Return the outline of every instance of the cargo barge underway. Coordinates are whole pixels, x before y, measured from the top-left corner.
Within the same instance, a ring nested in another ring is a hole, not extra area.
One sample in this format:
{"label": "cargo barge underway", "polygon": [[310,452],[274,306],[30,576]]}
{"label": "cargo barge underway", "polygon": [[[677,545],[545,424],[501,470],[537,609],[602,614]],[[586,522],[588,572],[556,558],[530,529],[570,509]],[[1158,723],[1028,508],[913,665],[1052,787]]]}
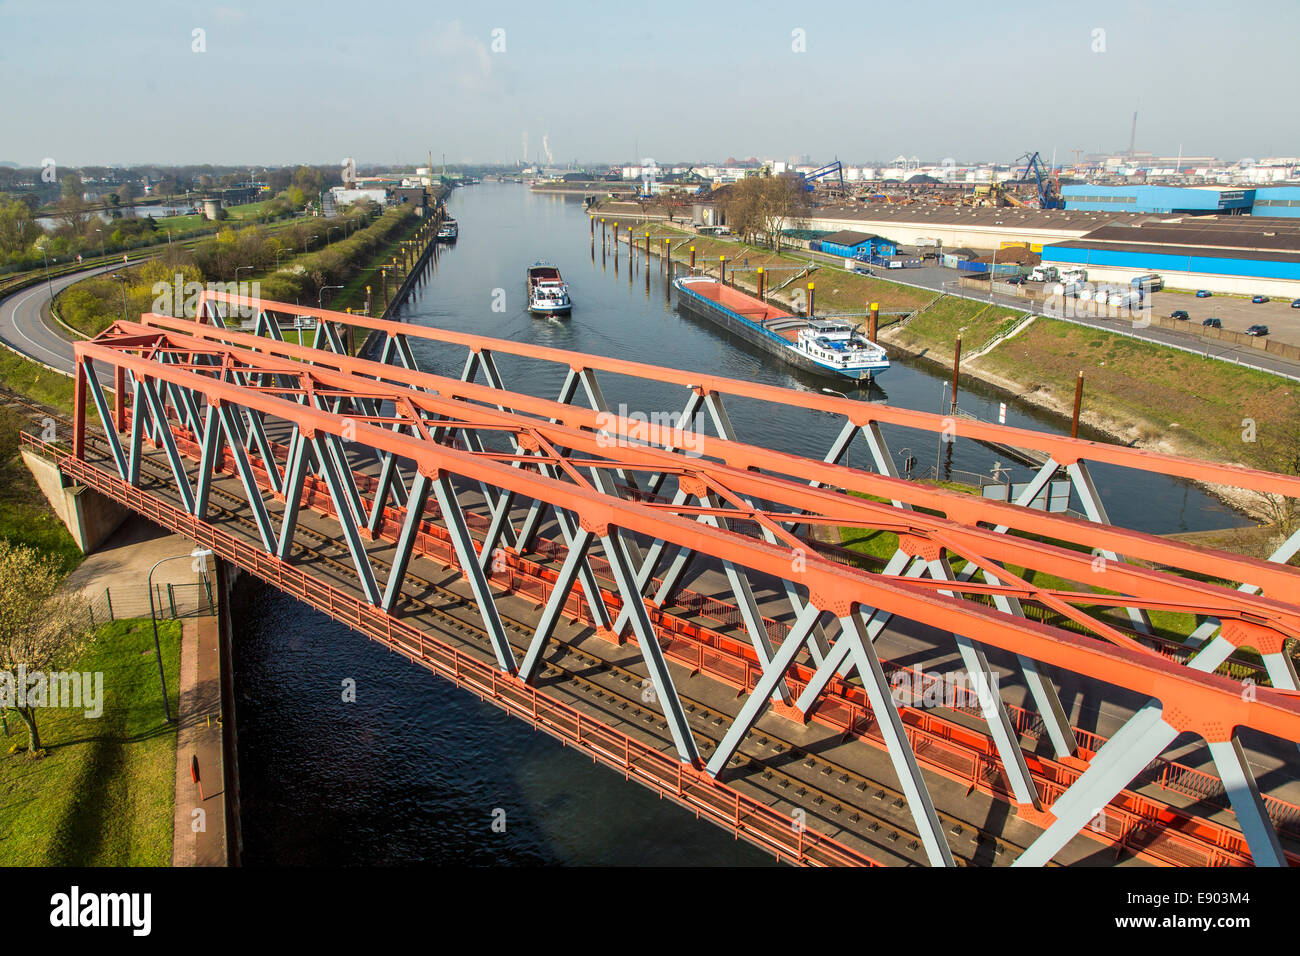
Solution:
{"label": "cargo barge underway", "polygon": [[570,313],[572,304],[568,289],[557,268],[549,263],[539,261],[527,270],[526,287],[530,311],[535,314],[548,315],[566,315]]}
{"label": "cargo barge underway", "polygon": [[885,350],[846,323],[832,320],[800,317],[774,307],[757,298],[706,277],[690,276],[676,279],[673,284],[679,293],[679,302],[697,313],[767,351],[804,370],[845,377],[866,384],[891,366]]}

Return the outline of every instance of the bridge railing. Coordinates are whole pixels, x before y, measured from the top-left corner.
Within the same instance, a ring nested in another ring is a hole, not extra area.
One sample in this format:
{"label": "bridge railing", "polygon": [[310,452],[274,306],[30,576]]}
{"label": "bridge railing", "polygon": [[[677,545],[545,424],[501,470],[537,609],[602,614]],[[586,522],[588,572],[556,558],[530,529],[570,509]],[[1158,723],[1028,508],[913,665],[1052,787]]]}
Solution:
{"label": "bridge railing", "polygon": [[[1218,655],[1226,643],[1263,646],[1300,630],[1300,612],[1277,597],[1298,580],[1293,570],[1109,527],[1103,519],[1083,522],[861,472],[835,463],[858,433],[875,442],[876,422],[913,413],[856,406],[825,463],[741,443],[732,434],[713,386],[680,381],[715,420],[720,436],[703,438],[700,457],[677,455],[685,436],[679,429],[636,434],[627,418],[608,415],[588,365],[574,366],[558,403],[505,390],[480,340],[461,381],[191,324],[149,315],[142,324],[119,323],[97,342],[77,344],[80,398],[90,392],[115,442],[123,409],[109,412],[90,367],[100,361],[131,381],[135,416],[129,457],[115,450],[122,477],[141,453],[142,432],[164,445],[182,498],[191,507],[183,457],[173,443],[172,418],[188,421],[203,458],[225,428],[268,552],[280,548],[245,447],[264,449],[263,418],[291,426],[291,462],[282,468],[270,450],[260,453],[270,482],[303,482],[305,448],[328,493],[371,604],[381,600],[351,513],[388,507],[383,480],[365,503],[349,468],[337,474],[342,442],[356,442],[377,456],[386,475],[402,460],[417,467],[398,541],[400,564],[413,552],[431,485],[435,486],[452,547],[490,625],[494,617],[485,575],[474,569],[483,553],[468,532],[451,480],[483,487],[485,504],[500,517],[512,495],[544,504],[579,524],[566,529],[568,567],[588,567],[586,551],[596,537],[657,687],[680,757],[693,762],[692,743],[652,632],[651,610],[636,591],[622,536],[667,544],[685,555],[708,554],[761,579],[783,582],[800,630],[790,632],[778,651],[752,613],[741,615],[758,657],[782,661],[756,669],[753,689],[708,767],[719,774],[777,682],[804,679],[795,664],[821,618],[842,624],[840,634],[799,694],[799,710],[835,696],[836,668],[848,660],[864,684],[887,679],[857,632],[897,615],[957,636],[969,670],[983,673],[982,643],[1015,654],[1025,668],[1041,661],[1108,685],[1141,688],[1166,706],[1170,719],[1215,743],[1244,725],[1291,740],[1300,737],[1300,707],[1278,690],[1263,687],[1244,709],[1232,683],[1163,656],[1107,623],[1099,609],[1126,608],[1135,620],[1149,609],[1185,608],[1224,622],[1223,633],[1204,643]],[[791,532],[803,523],[872,528],[898,534],[900,548],[884,574],[871,574],[807,553]],[[1038,800],[1017,741],[998,729],[1005,707],[982,706],[1017,801]],[[1113,448],[1037,435],[1080,488],[1092,487],[1081,460],[1109,460]],[[1179,467],[1258,489],[1292,491],[1300,484],[1285,477],[1183,461]],[[890,754],[915,766],[918,750],[894,707],[875,715]],[[668,505],[626,499],[610,482],[625,473],[678,492]],[[1043,604],[1087,630],[1082,634],[1002,607],[1018,601]],[[1028,446],[1028,432],[966,421],[959,428],[991,429],[974,437]],[[1268,597],[1203,581],[1210,574],[1262,584]],[[1055,541],[1100,544],[1108,552],[1100,563]],[[1024,567],[1065,583],[1036,586],[1008,569]],[[401,332],[386,331],[386,353],[409,357]],[[511,657],[496,623],[493,638],[502,669],[511,670]],[[942,833],[922,834],[933,860],[943,859]],[[569,403],[580,383],[594,406],[588,412]],[[983,578],[951,574],[949,552]],[[551,596],[560,603],[572,594],[571,570]],[[494,521],[481,547],[494,552],[501,521]],[[523,551],[537,529],[531,517],[519,533]],[[84,458],[84,421],[73,438],[75,455]],[[325,334],[343,316],[317,317]],[[1141,557],[1161,570],[1119,558],[1116,552]],[[844,495],[827,487],[858,490],[877,499]],[[488,386],[469,381],[477,368],[489,377]],[[441,439],[453,434],[466,444],[456,448]],[[513,441],[513,452],[483,437]],[[911,804],[928,799],[923,790],[908,796]],[[748,383],[726,383],[727,390],[744,392]],[[1031,537],[1003,534],[1011,526]]]}

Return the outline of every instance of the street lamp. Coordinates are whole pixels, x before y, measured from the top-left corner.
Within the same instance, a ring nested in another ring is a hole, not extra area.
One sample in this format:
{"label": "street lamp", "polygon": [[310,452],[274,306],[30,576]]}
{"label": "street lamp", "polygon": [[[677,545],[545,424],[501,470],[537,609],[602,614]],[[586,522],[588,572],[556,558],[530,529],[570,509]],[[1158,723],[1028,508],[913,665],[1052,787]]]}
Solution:
{"label": "street lamp", "polygon": [[171,718],[161,654],[152,585],[152,574],[162,564],[168,561],[189,557],[200,572],[206,568],[206,560],[213,552],[209,549],[196,549],[188,555],[178,555],[161,559],[153,565],[148,575],[147,584],[149,592],[151,617],[157,662],[164,707],[165,721],[171,723]]}
{"label": "street lamp", "polygon": [[312,236],[308,236],[304,241],[304,253],[306,253],[309,245],[311,241],[313,241],[318,237]]}
{"label": "street lamp", "polygon": [[47,291],[52,304],[54,298],[48,266],[47,245],[47,241],[43,238],[41,242],[41,249],[45,266],[45,271],[47,282]]}
{"label": "street lamp", "polygon": [[342,289],[345,287],[341,285],[326,285],[321,287],[318,293],[318,308],[323,308],[323,294],[326,290],[333,289]]}
{"label": "street lamp", "polygon": [[249,265],[235,267],[234,276],[236,287],[238,286],[238,272],[242,269],[251,270],[255,269],[255,266]]}
{"label": "street lamp", "polygon": [[279,262],[281,254],[287,251],[284,247],[277,248],[275,253],[276,259],[276,267],[278,271],[279,266]]}
{"label": "street lamp", "polygon": [[333,231],[339,230],[339,227],[335,226],[327,227],[327,245],[331,241],[329,238],[330,233]]}
{"label": "street lamp", "polygon": [[96,232],[99,234],[101,243],[101,258],[105,257],[105,248],[102,228],[96,228]]}
{"label": "street lamp", "polygon": [[128,308],[125,288],[128,278],[118,273],[112,273],[111,278],[120,282],[123,300],[123,313],[124,321],[129,321],[128,316]]}

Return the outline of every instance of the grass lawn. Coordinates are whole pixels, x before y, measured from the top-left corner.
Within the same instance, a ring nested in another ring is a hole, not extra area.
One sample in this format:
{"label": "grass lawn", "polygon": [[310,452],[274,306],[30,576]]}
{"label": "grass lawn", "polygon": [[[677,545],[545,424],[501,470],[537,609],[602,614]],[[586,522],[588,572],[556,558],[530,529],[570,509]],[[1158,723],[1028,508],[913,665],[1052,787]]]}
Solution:
{"label": "grass lawn", "polygon": [[0,349],[0,382],[10,390],[71,415],[74,397],[74,381],[70,376],[48,369],[36,362],[19,356],[7,349]]}
{"label": "grass lawn", "polygon": [[205,217],[198,214],[186,214],[157,218],[155,222],[158,230],[170,230],[174,233],[183,233],[197,229],[207,224]]}
{"label": "grass lawn", "polygon": [[27,422],[16,410],[0,407],[0,445],[4,446],[0,459],[0,537],[14,544],[28,546],[58,557],[62,562],[66,571],[70,571],[80,563],[82,555],[72,537],[58,518],[18,453],[18,430]]}
{"label": "grass lawn", "polygon": [[960,335],[963,343],[963,353],[968,354],[977,351],[993,339],[1013,328],[1025,318],[1022,311],[982,303],[957,297],[946,297],[936,302],[897,332],[895,341],[909,350],[928,349],[928,354],[937,361],[950,362],[954,352],[956,338]]}
{"label": "grass lawn", "polygon": [[1028,390],[1045,386],[1064,404],[1071,402],[1078,370],[1086,372],[1085,407],[1102,408],[1111,419],[1134,421],[1143,440],[1154,441],[1166,435],[1179,436],[1207,457],[1226,462],[1250,462],[1254,447],[1243,442],[1243,419],[1255,420],[1261,433],[1273,426],[1282,428],[1297,400],[1297,385],[1279,377],[1094,329],[1040,317],[1029,329],[977,360],[977,366],[1025,385]]}
{"label": "grass lawn", "polygon": [[[82,710],[49,708],[40,711],[38,725],[47,756],[31,761],[22,751],[9,753],[14,744],[26,745],[26,730],[15,715],[8,716],[10,736],[0,738],[0,861],[12,866],[169,866],[171,862],[177,727],[164,723],[149,620],[122,620],[101,626],[81,659],[64,670],[103,672],[103,714],[97,719],[85,718]],[[176,710],[181,622],[160,622],[159,631],[173,714]]]}
{"label": "grass lawn", "polygon": [[[894,532],[842,526],[839,530],[841,546],[863,556],[863,567],[878,571],[894,555],[898,545],[898,537]],[[1157,634],[1166,638],[1180,641],[1186,638],[1198,623],[1194,615],[1170,611],[1155,610],[1148,615]],[[1099,595],[1112,593],[1083,581],[1071,582],[1057,576],[1008,564],[1007,569],[1030,584],[1052,589],[1096,591]],[[1124,609],[1098,606],[1080,608],[1126,627],[1131,626]],[[971,495],[977,493],[972,487],[952,482],[939,482],[938,487]],[[1054,539],[1047,543],[1085,553],[1091,553],[1087,546]],[[966,561],[955,555],[949,555],[953,572],[958,575],[966,568]],[[1036,541],[1045,540],[1038,536],[1012,531],[1015,535]],[[885,501],[875,496],[852,492],[854,496],[876,501]],[[1240,657],[1252,658],[1248,653],[1238,653]],[[935,482],[919,482],[935,486]],[[916,509],[924,513],[933,513],[923,509]],[[1054,621],[1059,623],[1062,619],[1055,616]]]}

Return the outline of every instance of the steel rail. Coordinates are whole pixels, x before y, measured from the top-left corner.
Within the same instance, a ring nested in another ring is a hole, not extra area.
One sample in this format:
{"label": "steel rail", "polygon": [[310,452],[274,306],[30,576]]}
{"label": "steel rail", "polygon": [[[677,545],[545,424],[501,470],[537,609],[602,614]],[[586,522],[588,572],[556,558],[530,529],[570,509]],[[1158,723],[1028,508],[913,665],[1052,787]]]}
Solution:
{"label": "steel rail", "polygon": [[[1236,727],[1247,726],[1287,740],[1300,740],[1300,700],[1271,688],[1258,688],[1254,700],[1244,701],[1235,682],[1198,672],[1128,648],[1114,647],[1052,627],[1000,613],[976,604],[881,580],[844,566],[810,562],[796,574],[819,607],[847,614],[854,605],[877,608],[1037,660],[1157,698],[1177,711],[1186,728],[1213,740],[1229,738]],[[725,554],[747,567],[786,580],[792,576],[789,552],[762,541],[744,539],[692,521],[654,513],[636,503],[615,499],[550,478],[410,437],[243,387],[209,378],[110,348],[101,340],[76,343],[79,388],[84,396],[88,360],[99,361],[142,377],[168,382],[220,402],[228,402],[297,423],[304,433],[341,436],[350,425],[351,439],[414,461],[424,474],[447,472],[560,506],[576,514],[584,528],[604,532],[614,526],[704,553]],[[84,456],[84,416],[79,416],[73,449]]]}

